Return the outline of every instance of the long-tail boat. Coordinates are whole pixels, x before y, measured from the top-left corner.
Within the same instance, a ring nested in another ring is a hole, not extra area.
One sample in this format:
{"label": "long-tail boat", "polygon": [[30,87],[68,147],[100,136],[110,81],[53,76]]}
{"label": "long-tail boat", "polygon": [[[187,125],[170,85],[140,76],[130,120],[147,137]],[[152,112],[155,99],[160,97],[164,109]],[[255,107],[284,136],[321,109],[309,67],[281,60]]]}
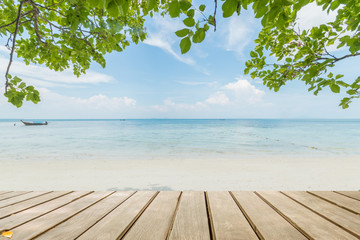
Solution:
{"label": "long-tail boat", "polygon": [[26,122],[22,120],[20,120],[23,124],[27,126],[38,125],[48,125],[48,122],[47,121],[43,122]]}

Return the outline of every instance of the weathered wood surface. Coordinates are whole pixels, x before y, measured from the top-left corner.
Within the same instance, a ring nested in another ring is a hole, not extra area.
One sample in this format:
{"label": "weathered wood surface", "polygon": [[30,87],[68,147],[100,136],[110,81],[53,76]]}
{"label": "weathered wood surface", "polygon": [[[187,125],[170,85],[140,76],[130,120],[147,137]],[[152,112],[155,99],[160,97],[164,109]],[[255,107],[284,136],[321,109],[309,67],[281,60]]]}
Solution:
{"label": "weathered wood surface", "polygon": [[332,192],[322,191],[311,191],[313,192],[309,192],[312,194],[339,206],[344,208],[357,214],[360,214],[360,201],[344,196],[343,195]]}
{"label": "weathered wood surface", "polygon": [[[332,192],[317,191],[305,192],[292,191],[278,192],[156,192],[147,191],[133,192],[28,192],[2,191],[0,195],[0,233],[4,231],[12,231],[13,235],[11,239],[60,239],[64,240],[77,239],[83,240],[90,239],[115,240],[120,239],[171,240],[258,239],[327,239],[360,239],[360,216],[358,212],[360,193],[355,191],[349,192],[344,191]],[[0,240],[8,239],[0,234]]]}
{"label": "weathered wood surface", "polygon": [[335,191],[336,193],[352,198],[358,200],[360,200],[360,191]]}

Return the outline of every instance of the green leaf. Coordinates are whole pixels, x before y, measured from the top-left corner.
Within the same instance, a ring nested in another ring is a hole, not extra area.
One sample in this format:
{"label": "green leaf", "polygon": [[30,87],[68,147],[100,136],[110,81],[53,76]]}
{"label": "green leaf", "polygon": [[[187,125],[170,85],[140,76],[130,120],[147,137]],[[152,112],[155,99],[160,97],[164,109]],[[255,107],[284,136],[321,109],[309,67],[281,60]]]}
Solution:
{"label": "green leaf", "polygon": [[181,0],[180,2],[180,6],[181,10],[185,11],[189,9],[192,5],[191,2],[190,2],[187,0]]}
{"label": "green leaf", "polygon": [[184,24],[188,27],[193,27],[195,24],[195,20],[192,18],[187,18],[183,20]]}
{"label": "green leaf", "polygon": [[238,1],[236,0],[226,0],[223,4],[222,6],[223,16],[225,18],[232,16],[237,9],[238,3]]}
{"label": "green leaf", "polygon": [[89,3],[90,7],[98,7],[99,5],[99,1],[97,0],[87,0],[87,3]]}
{"label": "green leaf", "polygon": [[156,4],[156,0],[147,0],[147,4],[148,10],[150,10],[154,9],[154,8]]}
{"label": "green leaf", "polygon": [[250,55],[251,57],[256,58],[258,56],[256,52],[252,51],[251,50]]}
{"label": "green leaf", "polygon": [[334,84],[330,85],[330,87],[331,91],[335,93],[339,93],[340,91],[340,87],[338,85]]}
{"label": "green leaf", "polygon": [[181,53],[184,54],[189,51],[191,46],[191,42],[189,37],[186,37],[182,39],[180,43]]}
{"label": "green leaf", "polygon": [[206,6],[203,4],[199,6],[199,10],[203,12],[205,10]]}
{"label": "green leaf", "polygon": [[206,32],[207,30],[208,32],[209,28],[208,24],[204,24],[204,28]]}
{"label": "green leaf", "polygon": [[16,84],[22,81],[23,80],[16,76],[11,80]]}
{"label": "green leaf", "polygon": [[351,89],[346,92],[350,95],[354,95],[358,93],[356,90]]}
{"label": "green leaf", "polygon": [[186,28],[184,28],[184,29],[176,31],[175,34],[179,37],[184,37],[188,34],[190,30]]}
{"label": "green leaf", "polygon": [[178,17],[180,13],[180,5],[178,0],[172,0],[169,4],[169,15],[173,18]]}
{"label": "green leaf", "polygon": [[193,18],[195,14],[195,10],[193,9],[191,9],[187,11],[187,16],[191,18]]}
{"label": "green leaf", "polygon": [[340,1],[338,0],[336,0],[332,2],[330,8],[330,9],[334,11],[335,9],[339,7],[340,3]]}
{"label": "green leaf", "polygon": [[194,43],[199,43],[203,41],[205,37],[206,33],[205,35],[205,30],[203,28],[199,28],[195,33],[192,39]]}
{"label": "green leaf", "polygon": [[21,89],[26,87],[26,84],[23,82],[21,82],[18,87],[19,88]]}
{"label": "green leaf", "polygon": [[337,74],[335,78],[338,79],[343,77],[345,75],[339,74],[338,75]]}
{"label": "green leaf", "polygon": [[208,19],[208,23],[211,25],[214,25],[215,20],[213,16],[211,14]]}
{"label": "green leaf", "polygon": [[120,16],[119,15],[120,11],[119,6],[116,0],[112,0],[107,6],[107,10],[109,14],[109,16],[114,17]]}

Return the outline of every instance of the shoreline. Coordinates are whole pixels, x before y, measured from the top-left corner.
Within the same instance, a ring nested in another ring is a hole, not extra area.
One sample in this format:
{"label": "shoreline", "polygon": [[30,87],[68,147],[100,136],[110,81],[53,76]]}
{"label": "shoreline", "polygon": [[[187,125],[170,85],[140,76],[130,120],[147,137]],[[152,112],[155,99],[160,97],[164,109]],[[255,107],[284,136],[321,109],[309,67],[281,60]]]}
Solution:
{"label": "shoreline", "polygon": [[44,191],[67,190],[193,190],[203,191],[232,190],[236,191],[247,190],[298,190],[360,190],[359,177],[360,165],[359,156],[333,156],[325,157],[289,156],[272,156],[268,157],[245,157],[234,159],[145,159],[127,160],[73,159],[53,160],[43,159],[9,160],[0,159],[0,163],[2,167],[0,186],[1,191],[9,190],[16,191],[25,190]]}

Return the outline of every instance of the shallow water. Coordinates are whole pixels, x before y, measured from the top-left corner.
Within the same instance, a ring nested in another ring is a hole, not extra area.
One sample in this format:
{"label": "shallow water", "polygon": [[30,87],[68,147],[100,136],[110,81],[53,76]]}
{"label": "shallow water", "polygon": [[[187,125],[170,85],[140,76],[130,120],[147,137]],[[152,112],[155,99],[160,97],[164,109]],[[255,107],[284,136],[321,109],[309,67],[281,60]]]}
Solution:
{"label": "shallow water", "polygon": [[38,159],[48,159],[52,160],[71,159],[77,160],[82,159],[173,159],[185,158],[190,159],[210,159],[256,158],[264,156],[329,157],[360,155],[360,120],[166,120],[143,120],[47,120],[50,124],[46,126],[25,126],[17,120],[0,120],[0,159],[4,160],[9,159],[25,160]]}

